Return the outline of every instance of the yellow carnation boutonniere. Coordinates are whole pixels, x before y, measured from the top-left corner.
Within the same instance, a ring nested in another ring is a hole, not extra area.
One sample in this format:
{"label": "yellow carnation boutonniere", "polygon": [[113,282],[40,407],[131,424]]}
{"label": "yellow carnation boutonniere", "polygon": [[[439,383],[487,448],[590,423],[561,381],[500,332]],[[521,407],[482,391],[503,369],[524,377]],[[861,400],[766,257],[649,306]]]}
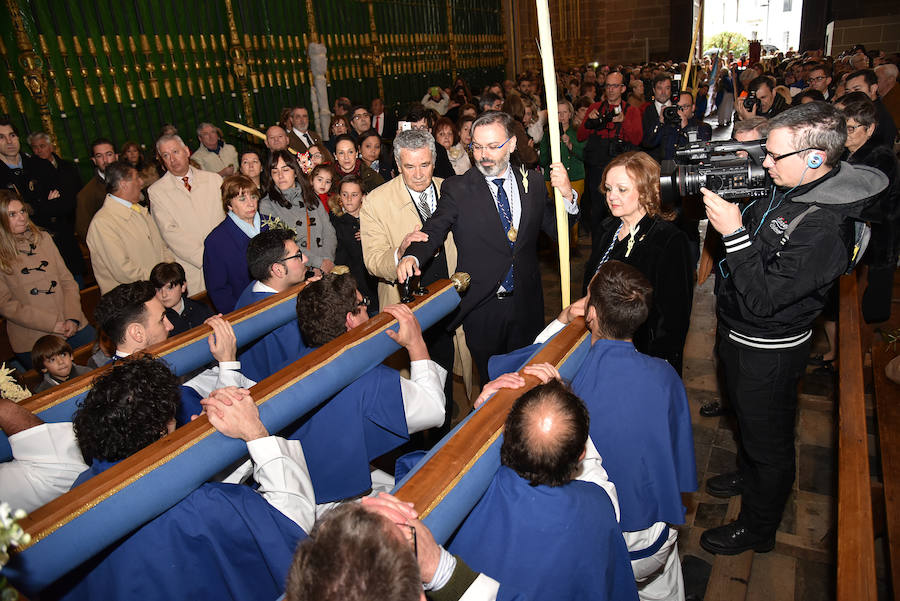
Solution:
{"label": "yellow carnation boutonniere", "polygon": [[529,183],[527,177],[527,171],[524,165],[519,167],[522,178],[522,183],[524,191],[527,195]]}

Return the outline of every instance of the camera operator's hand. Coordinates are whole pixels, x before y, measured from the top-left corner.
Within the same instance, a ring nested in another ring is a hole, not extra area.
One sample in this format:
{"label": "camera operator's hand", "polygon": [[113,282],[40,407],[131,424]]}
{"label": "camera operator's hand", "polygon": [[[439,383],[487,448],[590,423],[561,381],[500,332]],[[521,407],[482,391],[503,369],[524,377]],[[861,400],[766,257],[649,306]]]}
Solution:
{"label": "camera operator's hand", "polygon": [[725,236],[732,234],[743,227],[740,209],[737,204],[729,202],[725,200],[713,192],[702,186],[700,190],[702,194],[707,216],[711,225],[721,234]]}
{"label": "camera operator's hand", "polygon": [[597,109],[595,109],[589,113],[587,117],[589,119],[594,120],[599,118],[599,113]]}
{"label": "camera operator's hand", "polygon": [[740,120],[747,120],[753,118],[757,116],[757,109],[759,106],[759,104],[755,103],[752,110],[748,111],[744,106],[744,99],[740,99],[739,101],[735,102],[735,108],[738,114]]}
{"label": "camera operator's hand", "polygon": [[615,123],[619,123],[624,121],[625,115],[624,105],[619,105],[623,107],[621,111],[616,115],[613,117],[611,121]]}

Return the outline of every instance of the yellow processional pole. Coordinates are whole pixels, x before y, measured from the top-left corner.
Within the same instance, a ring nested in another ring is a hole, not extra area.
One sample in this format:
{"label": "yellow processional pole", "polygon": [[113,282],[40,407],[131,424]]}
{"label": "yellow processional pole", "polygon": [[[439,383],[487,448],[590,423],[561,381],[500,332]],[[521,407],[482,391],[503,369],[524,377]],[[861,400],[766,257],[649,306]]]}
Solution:
{"label": "yellow processional pole", "polygon": [[[552,163],[561,161],[560,146],[560,135],[558,121],[557,87],[549,11],[547,0],[536,0],[537,16],[539,32],[539,49],[541,56],[548,115],[547,119]],[[571,303],[570,282],[569,241],[568,213],[565,208],[560,190],[554,188],[554,197],[557,221],[561,285],[562,307],[566,307]]]}
{"label": "yellow processional pole", "polygon": [[[685,72],[682,79],[681,91],[687,91],[689,74],[690,76],[694,55],[696,50],[696,46],[702,15],[703,5],[703,1],[700,0],[699,8],[697,18],[694,27],[691,45],[689,55]],[[694,84],[694,95],[696,95],[697,84]]]}
{"label": "yellow processional pole", "polygon": [[[225,121],[225,123],[239,130],[249,134],[264,141],[266,140],[266,135],[262,132],[251,127],[235,122]],[[299,156],[301,154],[295,150],[289,147],[288,150],[295,155]]]}

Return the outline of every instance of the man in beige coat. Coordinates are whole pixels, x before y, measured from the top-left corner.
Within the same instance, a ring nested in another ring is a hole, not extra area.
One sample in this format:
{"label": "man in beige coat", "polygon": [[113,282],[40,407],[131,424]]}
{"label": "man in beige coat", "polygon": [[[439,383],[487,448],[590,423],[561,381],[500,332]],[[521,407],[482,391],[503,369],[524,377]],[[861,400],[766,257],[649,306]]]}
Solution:
{"label": "man in beige coat", "polygon": [[[360,214],[361,240],[365,265],[369,272],[379,278],[378,288],[379,306],[399,303],[399,293],[396,284],[396,266],[410,242],[421,239],[424,235],[417,231],[436,209],[442,180],[433,176],[435,161],[435,141],[428,131],[409,130],[397,134],[394,143],[394,156],[400,175],[370,193],[364,202]],[[453,339],[448,365],[443,365],[441,349],[435,347],[443,344],[438,334],[442,326],[440,322],[426,332],[426,342],[435,360],[449,371],[454,369],[454,354],[457,373],[461,373],[466,385],[467,393],[471,393],[471,360],[461,327],[457,329]],[[432,263],[434,269],[423,269],[422,283],[427,284],[455,272],[457,261],[456,249],[451,233]]]}
{"label": "man in beige coat", "polygon": [[106,167],[106,184],[108,192],[102,207],[95,215],[88,230],[86,243],[90,249],[92,268],[102,295],[121,284],[148,279],[151,270],[157,263],[174,261],[174,256],[161,237],[158,227],[146,208],[140,206],[142,181],[136,169],[123,162],[115,162]]}
{"label": "man in beige coat", "polygon": [[165,135],[157,141],[156,149],[167,169],[167,173],[148,188],[151,212],[163,239],[185,270],[187,278],[188,294],[198,294],[206,290],[202,269],[202,262],[205,237],[225,218],[220,189],[223,180],[218,174],[191,168],[189,161],[190,151],[178,135]]}
{"label": "man in beige coat", "polygon": [[201,143],[199,148],[195,151],[191,157],[203,170],[217,173],[224,178],[237,173],[239,165],[238,153],[234,146],[224,142],[221,135],[221,130],[211,123],[201,123],[197,129],[198,138]]}

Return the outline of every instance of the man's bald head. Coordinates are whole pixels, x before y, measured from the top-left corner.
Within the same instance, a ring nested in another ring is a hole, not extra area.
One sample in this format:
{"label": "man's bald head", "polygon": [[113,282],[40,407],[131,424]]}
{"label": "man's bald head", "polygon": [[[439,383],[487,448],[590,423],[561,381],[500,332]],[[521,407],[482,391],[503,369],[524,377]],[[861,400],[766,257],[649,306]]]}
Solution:
{"label": "man's bald head", "polygon": [[584,452],[589,430],[589,414],[583,402],[559,380],[552,380],[546,384],[538,386],[522,395],[513,406],[507,418],[501,452],[501,462],[534,485],[561,486],[573,479]]}
{"label": "man's bald head", "polygon": [[287,148],[289,141],[287,132],[282,127],[275,125],[268,128],[266,132],[266,146],[273,152]]}

